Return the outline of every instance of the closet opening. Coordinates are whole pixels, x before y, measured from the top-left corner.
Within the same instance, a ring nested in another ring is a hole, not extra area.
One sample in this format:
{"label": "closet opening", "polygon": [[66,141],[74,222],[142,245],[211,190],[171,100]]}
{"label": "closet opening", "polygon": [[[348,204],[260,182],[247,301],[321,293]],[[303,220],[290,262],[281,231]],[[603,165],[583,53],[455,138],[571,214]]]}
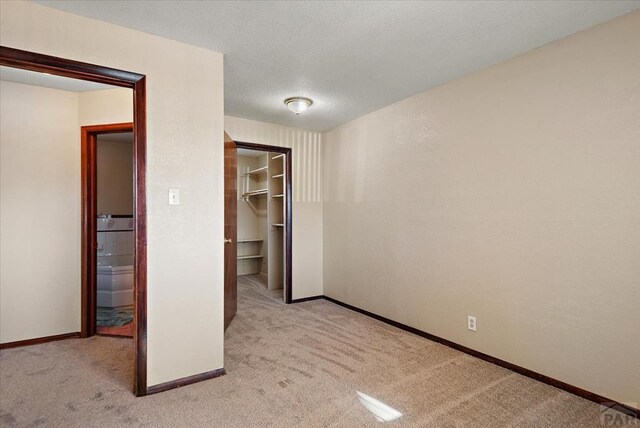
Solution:
{"label": "closet opening", "polygon": [[241,142],[234,142],[227,137],[225,144],[225,178],[226,184],[225,215],[225,328],[231,322],[237,306],[237,283],[241,281],[267,293],[270,297],[291,304],[292,296],[291,265],[291,244],[292,240],[291,219],[291,149],[280,147]]}

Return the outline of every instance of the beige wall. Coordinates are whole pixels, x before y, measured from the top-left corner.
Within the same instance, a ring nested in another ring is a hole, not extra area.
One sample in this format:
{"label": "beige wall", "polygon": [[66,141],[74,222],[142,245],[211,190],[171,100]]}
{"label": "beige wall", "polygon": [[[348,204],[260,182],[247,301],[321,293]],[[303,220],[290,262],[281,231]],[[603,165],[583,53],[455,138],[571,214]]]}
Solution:
{"label": "beige wall", "polygon": [[232,139],[239,141],[292,148],[292,163],[293,175],[292,184],[293,196],[292,219],[292,266],[293,300],[323,294],[322,250],[322,166],[321,151],[322,137],[320,133],[228,116],[224,117],[225,130]]}
{"label": "beige wall", "polygon": [[[397,103],[340,126],[324,135],[324,293],[331,297],[613,399],[638,404],[640,394],[640,166],[640,12],[636,12]],[[467,315],[477,316],[478,332],[466,329]]]}
{"label": "beige wall", "polygon": [[[147,353],[148,357],[148,386],[223,367],[223,82],[222,55],[217,53],[109,24],[57,11],[30,2],[0,2],[0,36],[3,45],[141,73],[147,76],[147,137],[148,317]],[[176,187],[181,190],[181,206],[168,206],[168,189]]]}
{"label": "beige wall", "polygon": [[80,248],[78,244],[80,239],[80,153],[79,149],[80,131],[78,120],[78,98],[77,93],[1,81],[0,90],[0,343],[80,331]]}
{"label": "beige wall", "polygon": [[[90,124],[128,122],[132,120],[132,90],[119,88],[78,93],[2,81],[2,139],[2,175],[1,194],[2,201],[1,278],[0,293],[2,309],[0,333],[0,343],[80,331],[80,126]],[[128,162],[129,188],[123,202],[129,205],[122,210],[131,212],[131,151],[129,147],[127,156],[121,149],[119,156],[124,163]],[[100,177],[104,171],[100,164],[106,158],[98,155],[99,196],[105,196]],[[97,150],[108,157],[115,152],[99,146]],[[111,202],[120,200],[122,195],[114,195],[108,202],[115,209]],[[98,210],[106,203],[98,197]],[[37,264],[31,264],[32,260],[38,260]],[[22,257],[26,252],[30,258]]]}
{"label": "beige wall", "polygon": [[[129,215],[133,214],[133,184],[132,143],[127,144],[110,141],[108,134],[99,137],[99,143],[97,147],[97,191],[97,214],[106,214]],[[81,126],[101,125],[133,122],[133,94],[131,89],[125,88],[114,88],[79,93],[79,120]]]}
{"label": "beige wall", "polygon": [[114,141],[109,140],[109,136],[98,136],[97,149],[97,214],[133,215],[133,147],[132,142]]}
{"label": "beige wall", "polygon": [[81,126],[85,126],[109,124],[133,122],[133,94],[131,89],[125,88],[113,88],[79,93],[79,99],[80,105],[79,118]]}

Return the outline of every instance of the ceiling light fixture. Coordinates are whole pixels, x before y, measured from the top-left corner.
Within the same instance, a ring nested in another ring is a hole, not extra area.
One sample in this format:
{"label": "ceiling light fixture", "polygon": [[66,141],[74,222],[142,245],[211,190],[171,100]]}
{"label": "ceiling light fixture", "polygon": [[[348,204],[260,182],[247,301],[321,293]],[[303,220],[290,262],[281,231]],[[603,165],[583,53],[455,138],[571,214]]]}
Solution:
{"label": "ceiling light fixture", "polygon": [[306,110],[310,106],[314,103],[311,99],[304,97],[291,97],[284,100],[285,104],[290,111],[298,115]]}

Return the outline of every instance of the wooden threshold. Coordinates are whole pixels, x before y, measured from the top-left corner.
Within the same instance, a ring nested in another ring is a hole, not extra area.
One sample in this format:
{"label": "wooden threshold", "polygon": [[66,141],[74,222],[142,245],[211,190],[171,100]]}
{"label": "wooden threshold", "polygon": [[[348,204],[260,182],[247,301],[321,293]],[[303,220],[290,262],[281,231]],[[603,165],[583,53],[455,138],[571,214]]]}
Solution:
{"label": "wooden threshold", "polygon": [[132,338],[134,330],[133,325],[133,321],[128,323],[122,326],[106,327],[99,327],[101,326],[96,327],[96,334],[100,335],[117,337],[121,337]]}

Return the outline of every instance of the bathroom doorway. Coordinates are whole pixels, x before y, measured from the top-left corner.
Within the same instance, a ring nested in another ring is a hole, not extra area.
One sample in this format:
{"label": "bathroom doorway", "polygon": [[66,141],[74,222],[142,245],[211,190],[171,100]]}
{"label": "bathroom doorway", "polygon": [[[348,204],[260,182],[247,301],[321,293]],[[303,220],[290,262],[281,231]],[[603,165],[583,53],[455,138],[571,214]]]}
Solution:
{"label": "bathroom doorway", "polygon": [[95,153],[96,174],[96,209],[97,215],[96,276],[94,284],[96,291],[96,305],[95,330],[97,334],[120,337],[133,337],[133,309],[134,287],[133,265],[135,224],[134,220],[133,143],[133,123],[117,126],[109,125],[110,130],[126,128],[126,132],[97,133]]}
{"label": "bathroom doorway", "polygon": [[87,269],[83,276],[82,318],[87,337],[96,334],[114,336],[133,337],[134,327],[134,247],[135,225],[134,209],[135,203],[133,147],[133,122],[82,127],[83,218],[85,225],[83,229],[83,241],[88,245],[83,255]]}

